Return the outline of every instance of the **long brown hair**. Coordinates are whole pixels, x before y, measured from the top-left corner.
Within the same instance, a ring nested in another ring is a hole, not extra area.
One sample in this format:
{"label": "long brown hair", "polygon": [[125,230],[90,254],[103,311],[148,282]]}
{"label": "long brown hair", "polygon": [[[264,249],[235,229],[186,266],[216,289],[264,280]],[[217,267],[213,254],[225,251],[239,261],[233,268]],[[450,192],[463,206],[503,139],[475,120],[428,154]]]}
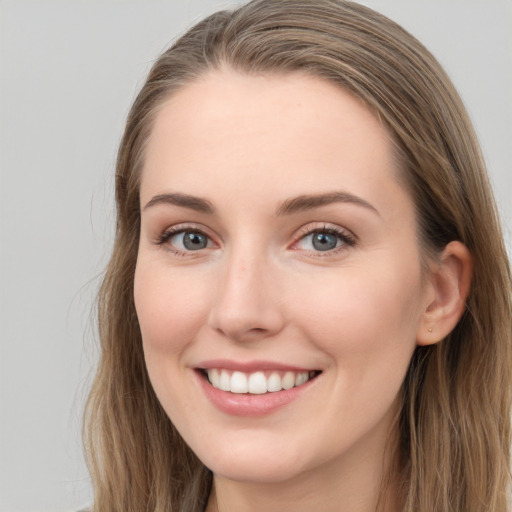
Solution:
{"label": "long brown hair", "polygon": [[156,61],[129,114],[119,151],[116,172],[117,225],[113,254],[105,274],[98,301],[101,359],[86,408],[84,435],[95,494],[94,512],[204,511],[212,476],[185,444],[156,399],[147,375],[133,297],[133,282],[140,226],[139,182],[146,143],[159,108],[174,92],[212,69],[228,66],[243,73],[288,73],[300,71],[335,83],[362,100],[387,128],[395,144],[401,175],[415,202],[423,253],[434,256],[452,239],[465,243],[473,257],[474,275],[466,312],[452,333],[437,345],[417,348],[403,386],[403,405],[400,420],[400,485],[403,512],[506,512],[509,479],[511,379],[511,275],[494,201],[475,134],[459,96],[437,61],[415,38],[389,19],[356,3],[340,0],[255,0],[235,10],[216,13],[194,26]]}

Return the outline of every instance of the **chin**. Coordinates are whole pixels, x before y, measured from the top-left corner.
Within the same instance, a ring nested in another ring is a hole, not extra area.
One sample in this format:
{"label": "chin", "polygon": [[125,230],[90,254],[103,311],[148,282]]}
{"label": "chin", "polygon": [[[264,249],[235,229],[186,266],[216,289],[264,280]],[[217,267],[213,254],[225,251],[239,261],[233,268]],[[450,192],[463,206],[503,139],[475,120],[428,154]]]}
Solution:
{"label": "chin", "polygon": [[302,468],[292,467],[282,463],[278,465],[268,462],[256,465],[242,461],[241,462],[226,464],[215,464],[208,466],[215,476],[221,477],[230,480],[244,483],[265,484],[277,484],[294,479],[302,472]]}
{"label": "chin", "polygon": [[251,445],[247,444],[243,445],[232,444],[228,447],[217,450],[204,450],[208,453],[203,458],[201,453],[197,453],[202,462],[216,475],[233,481],[264,484],[279,483],[293,479],[308,469],[304,465],[306,459],[302,450],[293,450],[293,453],[287,453],[269,444],[265,446]]}

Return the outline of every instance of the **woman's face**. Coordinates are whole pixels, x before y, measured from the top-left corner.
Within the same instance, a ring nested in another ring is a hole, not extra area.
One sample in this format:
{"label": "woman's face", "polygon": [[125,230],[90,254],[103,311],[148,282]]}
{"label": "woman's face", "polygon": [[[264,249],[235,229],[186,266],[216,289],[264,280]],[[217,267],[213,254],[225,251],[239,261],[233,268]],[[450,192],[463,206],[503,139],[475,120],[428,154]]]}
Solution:
{"label": "woman's face", "polygon": [[142,218],[140,243],[135,278],[135,299],[148,371],[157,396],[170,418],[197,456],[221,478],[258,482],[280,482],[307,474],[357,471],[361,465],[382,465],[382,455],[397,413],[399,391],[415,345],[421,319],[430,299],[422,275],[412,199],[397,178],[398,171],[387,131],[361,103],[333,84],[300,74],[280,76],[248,76],[225,70],[213,72],[174,94],[159,112],[149,141],[140,192]]}

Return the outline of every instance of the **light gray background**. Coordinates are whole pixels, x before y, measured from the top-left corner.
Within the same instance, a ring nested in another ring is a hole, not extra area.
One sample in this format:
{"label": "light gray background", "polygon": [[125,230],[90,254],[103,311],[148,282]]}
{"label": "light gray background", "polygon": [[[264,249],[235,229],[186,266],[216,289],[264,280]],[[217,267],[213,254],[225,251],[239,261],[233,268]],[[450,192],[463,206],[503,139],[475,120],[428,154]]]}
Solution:
{"label": "light gray background", "polygon": [[[127,110],[156,55],[179,33],[208,12],[237,3],[217,0],[113,0],[81,1],[15,0],[0,2],[0,442],[0,512],[70,511],[90,502],[90,488],[81,453],[80,436],[81,411],[95,356],[94,328],[89,317],[100,274],[110,249],[113,219],[112,176],[116,150]],[[484,149],[505,225],[507,242],[511,247],[512,206],[512,0],[377,0],[364,2],[400,22],[428,46],[446,67],[470,110]]]}

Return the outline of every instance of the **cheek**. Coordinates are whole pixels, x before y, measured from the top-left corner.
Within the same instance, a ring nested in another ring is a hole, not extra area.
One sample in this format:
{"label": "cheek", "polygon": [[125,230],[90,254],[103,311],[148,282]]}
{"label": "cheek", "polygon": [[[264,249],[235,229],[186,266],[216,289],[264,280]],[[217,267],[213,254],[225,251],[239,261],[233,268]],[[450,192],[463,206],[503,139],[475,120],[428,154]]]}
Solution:
{"label": "cheek", "polygon": [[192,345],[197,333],[204,321],[204,290],[200,291],[197,286],[187,286],[187,279],[181,279],[172,272],[160,268],[156,271],[154,263],[148,263],[138,260],[134,281],[134,300],[142,336],[144,355],[148,374],[154,390],[165,411],[180,431],[186,431],[191,427],[186,422],[187,415],[183,411],[190,411],[192,417],[199,415],[199,411],[194,411],[194,405],[183,388],[183,382],[186,382],[188,369],[183,364],[183,353]]}
{"label": "cheek", "polygon": [[157,356],[164,353],[178,355],[189,344],[204,321],[206,306],[205,290],[193,285],[190,281],[172,272],[155,271],[154,266],[141,262],[137,264],[134,282],[134,299],[147,360],[153,353]]}
{"label": "cheek", "polygon": [[361,267],[333,273],[319,286],[307,286],[308,292],[301,295],[301,300],[297,303],[301,310],[297,312],[297,317],[304,318],[302,324],[309,334],[327,352],[335,358],[351,355],[366,358],[375,356],[381,358],[385,352],[387,357],[398,356],[405,350],[406,359],[415,345],[417,328],[420,317],[421,305],[421,283],[419,271],[404,272],[400,271],[393,272],[375,269]]}
{"label": "cheek", "polygon": [[316,346],[330,357],[332,364],[332,392],[325,400],[322,406],[337,412],[339,422],[345,421],[347,414],[351,419],[351,428],[355,437],[358,432],[366,432],[370,426],[378,423],[381,418],[387,417],[388,412],[395,413],[394,407],[416,344],[416,332],[419,319],[421,291],[419,275],[413,272],[401,277],[399,272],[387,274],[352,268],[349,272],[333,276],[320,292],[316,287],[315,292],[302,295],[297,316],[303,318],[302,329]]}

